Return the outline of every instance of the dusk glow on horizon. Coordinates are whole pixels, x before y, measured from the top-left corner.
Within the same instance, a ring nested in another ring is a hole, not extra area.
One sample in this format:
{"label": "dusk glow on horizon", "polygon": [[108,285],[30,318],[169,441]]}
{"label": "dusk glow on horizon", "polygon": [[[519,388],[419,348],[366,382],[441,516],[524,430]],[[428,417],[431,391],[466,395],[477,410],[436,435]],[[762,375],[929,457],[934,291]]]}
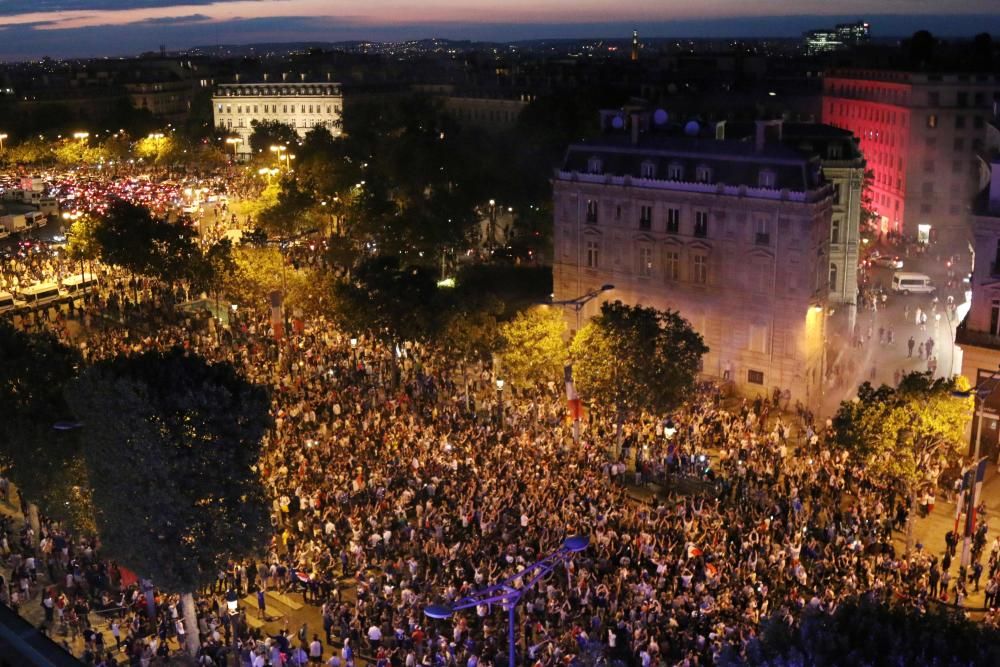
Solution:
{"label": "dusk glow on horizon", "polygon": [[[119,0],[12,0],[0,3],[0,32],[3,36],[0,59],[30,58],[45,55],[119,55],[153,49],[162,43],[174,49],[198,45],[288,41],[391,40],[441,36],[454,39],[499,40],[579,36],[614,36],[633,26],[649,36],[794,36],[814,23],[842,19],[873,18],[862,0],[851,0],[833,5],[812,0],[794,3],[783,0],[682,0],[666,3],[661,0],[636,0],[626,6],[606,0],[509,0],[500,8],[494,3],[463,0],[378,1],[361,4],[344,0],[254,0],[170,2],[166,0],[126,2]],[[949,8],[948,16],[933,16],[943,6],[929,0],[890,0],[880,5],[875,33],[885,35],[907,34],[920,21],[960,35],[997,18],[997,8],[992,0],[971,0]]]}

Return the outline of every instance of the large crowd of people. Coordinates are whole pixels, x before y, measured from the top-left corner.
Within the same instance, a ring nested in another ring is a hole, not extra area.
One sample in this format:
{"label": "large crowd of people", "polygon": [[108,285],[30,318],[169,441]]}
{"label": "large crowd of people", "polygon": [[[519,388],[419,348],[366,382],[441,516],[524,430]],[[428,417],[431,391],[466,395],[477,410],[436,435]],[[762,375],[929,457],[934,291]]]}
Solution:
{"label": "large crowd of people", "polygon": [[[243,307],[226,322],[174,311],[169,305],[188,299],[183,286],[167,286],[101,269],[101,287],[63,316],[37,320],[80,348],[85,360],[179,346],[213,360],[231,362],[253,382],[273,387],[273,422],[259,467],[272,506],[273,537],[264,559],[228,564],[199,600],[199,628],[186,628],[175,596],[155,595],[156,628],[146,624],[148,598],[133,575],[102,558],[95,538],[69,535],[57,522],[43,521],[38,537],[7,523],[0,546],[12,567],[4,594],[13,605],[42,604],[49,629],[59,638],[83,637],[88,665],[150,664],[195,631],[202,638],[202,664],[219,664],[233,651],[251,667],[318,662],[345,667],[364,661],[396,666],[502,665],[508,658],[505,609],[482,604],[441,622],[423,616],[425,605],[453,602],[515,575],[578,533],[590,536],[590,547],[522,598],[516,631],[519,663],[543,666],[618,661],[630,665],[708,665],[740,657],[768,617],[793,625],[804,612],[832,613],[847,598],[864,596],[925,609],[940,602],[962,609],[970,587],[986,589],[990,623],[1000,607],[1000,538],[988,545],[985,529],[976,537],[978,570],[958,572],[953,552],[934,545],[899,554],[892,539],[914,509],[897,489],[880,485],[828,439],[828,425],[814,424],[806,410],[791,417],[781,399],[726,402],[709,386],[672,414],[635,416],[621,432],[595,409],[586,416],[577,442],[567,421],[561,389],[554,384],[503,391],[501,411],[490,365],[460,366],[441,352],[416,344],[397,345],[346,335],[318,316],[277,342],[267,313]],[[322,632],[266,634],[229,610],[226,600],[260,593],[260,608],[243,611],[267,617],[265,590],[298,591],[322,613]],[[632,486],[678,473],[711,481],[710,494],[636,494]],[[40,258],[15,267],[22,272],[57,270]]]}

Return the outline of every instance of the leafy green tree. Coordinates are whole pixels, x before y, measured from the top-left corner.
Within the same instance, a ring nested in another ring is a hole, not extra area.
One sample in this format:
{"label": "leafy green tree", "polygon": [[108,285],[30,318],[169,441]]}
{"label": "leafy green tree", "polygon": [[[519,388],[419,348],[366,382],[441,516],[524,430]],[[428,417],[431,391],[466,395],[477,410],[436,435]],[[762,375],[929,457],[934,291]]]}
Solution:
{"label": "leafy green tree", "polygon": [[370,332],[376,336],[390,341],[411,340],[427,340],[433,337],[444,323],[442,319],[445,297],[441,293],[431,272],[423,266],[404,266],[396,256],[379,256],[362,261],[349,279],[334,284],[333,291],[334,317],[344,329],[353,333]]}
{"label": "leafy green tree", "polygon": [[288,124],[277,121],[251,121],[252,131],[248,141],[254,154],[268,156],[271,145],[293,146],[298,143],[299,137],[295,129]]}
{"label": "leafy green tree", "polygon": [[662,311],[649,307],[629,306],[617,301],[602,304],[601,313],[579,332],[571,347],[571,354],[574,361],[574,376],[581,395],[617,412],[621,421],[626,414],[637,414],[644,410],[659,413],[667,412],[683,402],[693,386],[699,371],[701,358],[708,350],[701,337],[678,312],[670,310]]}
{"label": "leafy green tree", "polygon": [[172,223],[156,218],[146,207],[122,200],[116,200],[110,204],[107,210],[99,217],[93,236],[99,248],[100,256],[105,263],[119,266],[138,274],[158,277],[168,281],[183,278],[191,278],[198,270],[198,264],[201,258],[194,228],[181,222]]}
{"label": "leafy green tree", "polygon": [[510,321],[500,326],[500,335],[503,343],[501,373],[514,387],[525,387],[558,379],[561,375],[567,359],[567,346],[565,341],[568,330],[561,309],[539,306],[519,313]]}
{"label": "leafy green tree", "polygon": [[291,236],[295,234],[314,227],[317,221],[311,210],[314,201],[310,193],[303,189],[296,178],[289,176],[281,179],[277,196],[274,203],[260,211],[257,217],[258,224],[269,236],[281,238]]}
{"label": "leafy green tree", "polygon": [[[937,482],[927,477],[933,462],[942,458],[958,455],[965,444],[965,429],[971,412],[973,399],[957,397],[953,392],[968,390],[968,385],[964,378],[934,379],[930,373],[911,373],[904,377],[896,389],[885,385],[876,388],[867,382],[860,386],[855,400],[842,402],[833,422],[836,441],[865,465],[870,474],[885,483],[898,485],[916,508],[915,497],[921,484]],[[912,511],[907,528],[908,546],[912,546]]]}
{"label": "leafy green tree", "polygon": [[102,361],[83,372],[65,394],[74,414],[86,417],[86,454],[97,524],[104,552],[164,589],[183,593],[189,649],[198,650],[198,634],[191,592],[213,582],[227,560],[243,558],[264,550],[269,530],[268,503],[257,472],[263,437],[270,422],[268,391],[241,378],[230,364],[212,364],[177,349],[166,353],[154,352]]}
{"label": "leafy green tree", "polygon": [[[17,486],[29,504],[29,520],[38,536],[38,506],[48,515],[66,519],[77,519],[87,514],[84,506],[67,506],[64,501],[65,492],[86,482],[85,477],[73,479],[69,474],[81,463],[80,442],[73,432],[59,433],[53,429],[54,424],[69,417],[70,411],[63,397],[63,388],[74,378],[81,361],[76,351],[64,345],[49,333],[29,334],[16,330],[7,320],[0,322],[0,418],[0,464]],[[73,517],[66,513],[79,508],[81,515]],[[75,521],[74,526],[86,528],[86,521]]]}
{"label": "leafy green tree", "polygon": [[985,665],[1000,664],[1000,634],[996,629],[941,608],[932,607],[926,614],[909,606],[888,604],[868,598],[855,598],[842,602],[833,614],[806,609],[796,624],[791,625],[782,618],[773,617],[763,622],[760,634],[748,643],[745,654],[739,656],[734,649],[727,649],[717,662],[724,667],[747,665],[757,667],[784,665],[811,665],[817,667],[835,667],[861,665]]}
{"label": "leafy green tree", "polygon": [[70,259],[77,261],[93,261],[99,258],[100,248],[96,238],[97,220],[91,215],[85,214],[72,223],[67,235],[67,253]]}

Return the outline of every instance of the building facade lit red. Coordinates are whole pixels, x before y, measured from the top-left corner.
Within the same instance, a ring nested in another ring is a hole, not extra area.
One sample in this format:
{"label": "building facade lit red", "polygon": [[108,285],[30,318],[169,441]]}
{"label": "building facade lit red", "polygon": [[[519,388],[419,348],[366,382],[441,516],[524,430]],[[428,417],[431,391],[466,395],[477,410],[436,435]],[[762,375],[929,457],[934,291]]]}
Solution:
{"label": "building facade lit red", "polygon": [[882,234],[897,233],[926,242],[938,238],[945,240],[968,240],[971,236],[968,225],[969,206],[979,189],[982,165],[980,157],[985,145],[986,129],[1000,95],[1000,75],[917,73],[881,70],[834,70],[825,77],[823,91],[823,122],[849,130],[859,139],[860,148],[873,175],[870,192],[878,229]]}

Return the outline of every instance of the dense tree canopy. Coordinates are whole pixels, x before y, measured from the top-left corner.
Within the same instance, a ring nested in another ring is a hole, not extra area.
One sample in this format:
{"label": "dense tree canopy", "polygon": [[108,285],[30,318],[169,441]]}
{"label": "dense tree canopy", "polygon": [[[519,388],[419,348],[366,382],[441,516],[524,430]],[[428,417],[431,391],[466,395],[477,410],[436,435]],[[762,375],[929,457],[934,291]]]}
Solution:
{"label": "dense tree canopy", "polygon": [[265,546],[268,527],[268,505],[256,471],[262,438],[269,423],[269,399],[266,389],[248,383],[228,364],[211,364],[176,349],[167,353],[152,352],[104,361],[88,369],[66,390],[66,398],[74,414],[85,420],[86,438],[85,456],[90,475],[97,524],[106,553],[141,575],[148,577],[169,591],[193,591],[213,581],[225,561],[258,552]]}
{"label": "dense tree canopy", "polygon": [[503,345],[501,375],[514,386],[521,388],[537,383],[543,383],[556,380],[561,377],[568,353],[565,337],[568,331],[562,309],[540,306],[519,313],[510,321],[501,326],[500,333]]}
{"label": "dense tree canopy", "polygon": [[643,410],[664,413],[680,404],[693,386],[700,368],[701,358],[708,350],[699,334],[675,311],[660,311],[653,308],[627,305],[617,302],[602,304],[601,313],[579,332],[571,347],[577,386],[582,396],[596,401],[600,407],[633,414]]}
{"label": "dense tree canopy", "polygon": [[[52,426],[71,415],[62,390],[74,377],[81,361],[76,351],[64,345],[49,333],[29,334],[16,330],[7,320],[0,320],[0,448],[0,465],[17,485],[28,500],[38,505],[48,514],[68,518],[67,512],[80,511],[85,516],[87,507],[65,504],[67,493],[87,484],[86,474],[77,475],[80,462],[80,443],[75,433],[59,433]],[[79,527],[86,527],[87,521],[73,521]]]}

